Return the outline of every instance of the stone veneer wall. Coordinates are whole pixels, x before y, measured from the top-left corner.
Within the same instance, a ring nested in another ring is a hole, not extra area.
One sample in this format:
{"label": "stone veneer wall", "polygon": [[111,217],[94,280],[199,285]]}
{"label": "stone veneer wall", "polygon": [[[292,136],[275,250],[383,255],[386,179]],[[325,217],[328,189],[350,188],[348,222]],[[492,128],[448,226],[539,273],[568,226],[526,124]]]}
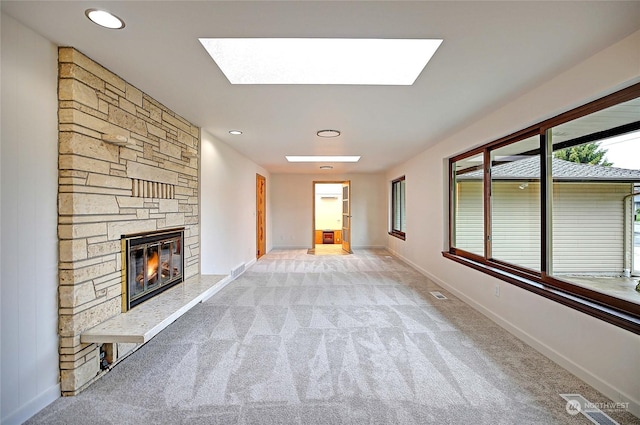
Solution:
{"label": "stone veneer wall", "polygon": [[[197,274],[200,269],[198,173],[200,129],[190,123],[119,77],[72,48],[62,47],[59,51],[59,228],[59,320],[61,387],[64,395],[76,394],[101,375],[98,344],[80,344],[81,332],[121,313],[121,234],[185,226],[185,278]],[[135,347],[130,344],[113,344],[111,348],[115,360],[128,354]],[[125,147],[105,141],[114,136],[125,136],[129,142]]]}

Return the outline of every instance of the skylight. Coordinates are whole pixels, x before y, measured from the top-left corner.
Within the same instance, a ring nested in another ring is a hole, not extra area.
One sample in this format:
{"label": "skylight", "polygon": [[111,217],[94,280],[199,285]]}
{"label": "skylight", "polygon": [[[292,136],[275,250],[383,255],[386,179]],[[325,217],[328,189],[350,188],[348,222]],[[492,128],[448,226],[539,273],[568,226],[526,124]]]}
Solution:
{"label": "skylight", "polygon": [[346,162],[358,162],[361,156],[286,156],[287,161],[292,162]]}
{"label": "skylight", "polygon": [[412,85],[443,41],[439,39],[339,39],[317,38],[199,38],[201,43],[219,67],[231,84],[327,84],[350,85]]}

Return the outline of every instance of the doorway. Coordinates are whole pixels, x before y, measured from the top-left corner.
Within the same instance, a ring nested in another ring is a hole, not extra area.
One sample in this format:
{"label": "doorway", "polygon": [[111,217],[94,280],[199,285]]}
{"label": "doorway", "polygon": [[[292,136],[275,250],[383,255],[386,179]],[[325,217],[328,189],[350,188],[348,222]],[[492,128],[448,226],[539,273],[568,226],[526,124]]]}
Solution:
{"label": "doorway", "polygon": [[351,243],[350,181],[313,181],[313,215],[312,220],[313,238],[312,250],[317,254],[338,254],[351,253]]}
{"label": "doorway", "polygon": [[256,259],[258,259],[266,253],[266,178],[260,174],[256,174]]}

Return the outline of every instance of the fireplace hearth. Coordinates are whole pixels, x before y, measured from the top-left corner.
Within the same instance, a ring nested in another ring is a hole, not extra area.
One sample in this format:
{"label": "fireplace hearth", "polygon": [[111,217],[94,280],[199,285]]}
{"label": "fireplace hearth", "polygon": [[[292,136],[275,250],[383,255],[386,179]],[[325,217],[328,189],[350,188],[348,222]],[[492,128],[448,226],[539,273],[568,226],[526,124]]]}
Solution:
{"label": "fireplace hearth", "polygon": [[182,251],[184,244],[184,227],[153,232],[126,235],[122,235],[122,249],[124,262],[123,267],[123,284],[122,311],[124,312],[179,283],[184,280],[184,258]]}

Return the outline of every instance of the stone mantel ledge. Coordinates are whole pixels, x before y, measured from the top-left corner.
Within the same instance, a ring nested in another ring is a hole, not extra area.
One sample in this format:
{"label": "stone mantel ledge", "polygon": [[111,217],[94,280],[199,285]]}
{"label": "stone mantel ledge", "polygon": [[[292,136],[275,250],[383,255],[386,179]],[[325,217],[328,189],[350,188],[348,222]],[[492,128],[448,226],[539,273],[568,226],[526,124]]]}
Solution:
{"label": "stone mantel ledge", "polygon": [[198,303],[209,298],[226,286],[233,279],[229,275],[197,275],[191,277],[125,313],[116,316],[82,333],[80,337],[80,343],[131,343],[142,344],[147,342]]}

